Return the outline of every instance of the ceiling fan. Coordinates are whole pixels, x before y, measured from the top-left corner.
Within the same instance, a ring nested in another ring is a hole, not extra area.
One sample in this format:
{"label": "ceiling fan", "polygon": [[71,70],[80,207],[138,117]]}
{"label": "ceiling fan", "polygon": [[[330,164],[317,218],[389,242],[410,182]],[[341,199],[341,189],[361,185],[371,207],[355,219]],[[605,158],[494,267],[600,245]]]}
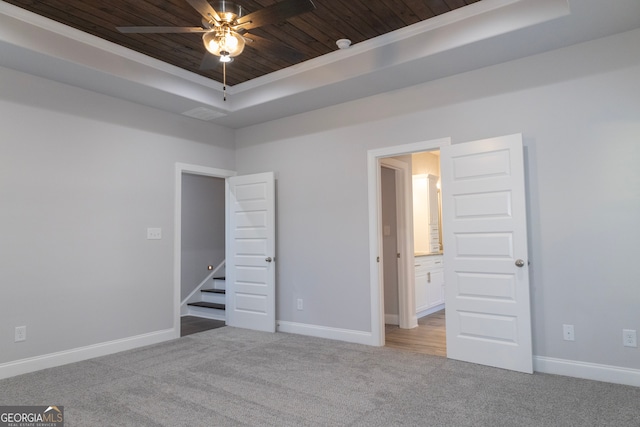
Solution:
{"label": "ceiling fan", "polygon": [[285,0],[245,15],[242,6],[229,1],[216,1],[216,9],[206,0],[185,0],[202,15],[202,26],[188,27],[138,26],[115,27],[122,33],[203,33],[203,42],[207,51],[199,69],[210,69],[215,67],[218,61],[223,63],[223,88],[226,92],[226,63],[242,53],[246,44],[256,48],[260,47],[272,50],[278,55],[295,58],[300,56],[298,52],[284,45],[280,45],[267,39],[248,33],[249,30],[266,25],[280,22],[297,15],[314,10],[316,5],[310,0]]}

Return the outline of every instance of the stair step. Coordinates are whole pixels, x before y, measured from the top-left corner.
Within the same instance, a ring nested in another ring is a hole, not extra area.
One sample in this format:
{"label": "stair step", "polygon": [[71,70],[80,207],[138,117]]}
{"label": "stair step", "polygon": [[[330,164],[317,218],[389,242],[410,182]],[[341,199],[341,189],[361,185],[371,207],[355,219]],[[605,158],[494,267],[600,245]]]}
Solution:
{"label": "stair step", "polygon": [[201,289],[201,296],[200,300],[203,302],[225,304],[226,302],[226,293],[225,289],[212,288],[210,289]]}
{"label": "stair step", "polygon": [[213,278],[213,288],[215,289],[224,290],[226,287],[226,279],[224,276],[220,276],[220,277]]}
{"label": "stair step", "polygon": [[224,294],[227,292],[223,289],[201,289],[201,292],[211,293]]}
{"label": "stair step", "polygon": [[225,310],[225,304],[206,302],[194,302],[192,303],[188,303],[187,305],[191,306],[202,307],[221,310]]}

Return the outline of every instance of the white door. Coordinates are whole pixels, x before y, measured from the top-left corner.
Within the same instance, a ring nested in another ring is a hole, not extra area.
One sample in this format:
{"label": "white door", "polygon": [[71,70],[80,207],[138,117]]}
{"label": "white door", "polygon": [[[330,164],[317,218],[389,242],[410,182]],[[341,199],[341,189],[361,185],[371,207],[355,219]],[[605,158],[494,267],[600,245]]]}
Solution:
{"label": "white door", "polygon": [[270,172],[252,175],[232,177],[227,179],[227,217],[226,278],[227,300],[227,325],[270,332],[276,332],[275,313],[275,206],[274,175]]}
{"label": "white door", "polygon": [[532,353],[529,284],[522,138],[520,134],[442,147],[441,152],[446,319],[447,354],[449,358],[523,372],[532,373]]}

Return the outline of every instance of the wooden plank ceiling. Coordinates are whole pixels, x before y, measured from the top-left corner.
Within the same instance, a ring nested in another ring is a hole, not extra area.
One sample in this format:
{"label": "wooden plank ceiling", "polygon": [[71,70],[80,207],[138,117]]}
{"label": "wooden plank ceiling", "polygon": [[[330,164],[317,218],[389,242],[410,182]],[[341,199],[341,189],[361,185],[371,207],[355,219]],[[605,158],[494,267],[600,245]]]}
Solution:
{"label": "wooden plank ceiling", "polygon": [[[284,22],[252,29],[251,33],[296,50],[298,55],[289,55],[275,51],[266,44],[261,48],[247,47],[242,54],[227,66],[227,84],[235,85],[328,53],[337,49],[335,41],[342,38],[350,39],[355,44],[479,1],[472,0],[312,0],[317,7],[314,11],[293,17]],[[201,15],[184,0],[3,0],[6,2],[96,36],[217,81],[222,82],[222,65],[210,70],[200,70],[205,51],[200,34],[122,34],[115,29],[119,26],[201,26]],[[276,0],[236,0],[245,10],[246,14],[276,3]]]}

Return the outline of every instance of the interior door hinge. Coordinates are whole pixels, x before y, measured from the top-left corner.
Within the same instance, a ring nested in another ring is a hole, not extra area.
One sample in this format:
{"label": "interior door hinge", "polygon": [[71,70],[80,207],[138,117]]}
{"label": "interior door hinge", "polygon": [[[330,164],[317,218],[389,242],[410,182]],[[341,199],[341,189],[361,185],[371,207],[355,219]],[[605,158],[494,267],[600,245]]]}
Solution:
{"label": "interior door hinge", "polygon": [[378,256],[376,260],[379,264],[380,261],[380,257]]}
{"label": "interior door hinge", "polygon": [[399,259],[401,257],[400,253],[397,253],[397,258]]}

